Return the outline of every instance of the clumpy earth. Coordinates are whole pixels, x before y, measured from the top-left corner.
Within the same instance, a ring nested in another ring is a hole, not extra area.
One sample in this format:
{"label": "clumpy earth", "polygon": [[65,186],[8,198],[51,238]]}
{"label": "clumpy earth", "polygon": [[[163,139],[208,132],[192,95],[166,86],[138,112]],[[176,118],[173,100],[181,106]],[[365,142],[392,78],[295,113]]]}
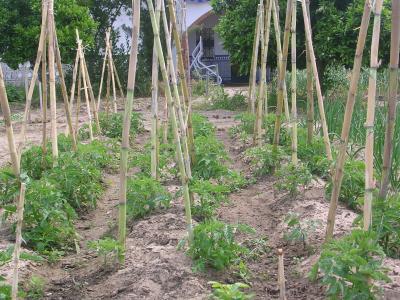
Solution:
{"label": "clumpy earth", "polygon": [[[109,233],[116,233],[119,175],[111,172],[104,174],[106,190],[96,209],[81,217],[75,224],[80,237],[76,253],[68,254],[55,264],[43,263],[21,262],[22,280],[27,279],[33,274],[43,277],[46,281],[45,299],[207,299],[211,292],[209,280],[230,283],[242,281],[233,271],[217,271],[193,272],[192,267],[192,260],[177,246],[186,234],[183,200],[179,198],[174,199],[169,209],[157,212],[150,216],[129,224],[127,242],[126,265],[116,268],[114,263],[97,256],[87,248],[87,241],[98,239]],[[317,180],[297,197],[292,198],[275,190],[273,177],[264,177],[247,187],[230,195],[229,200],[218,211],[218,218],[227,223],[241,223],[249,225],[257,231],[254,238],[267,241],[267,250],[248,263],[250,292],[254,294],[256,299],[279,299],[279,290],[277,284],[277,249],[283,249],[287,292],[287,299],[325,299],[323,286],[308,280],[307,274],[317,259],[323,242],[325,225],[329,204],[325,199],[323,182]],[[230,157],[230,167],[245,174],[251,172],[241,157],[241,142],[230,138],[228,132],[229,128],[235,125],[234,116],[238,113],[219,110],[201,112],[216,126],[218,139],[222,141]],[[285,217],[291,212],[299,214],[303,222],[314,220],[317,228],[310,235],[308,245],[289,243],[282,238],[286,230]],[[393,281],[385,286],[385,299],[400,299],[400,265],[398,260],[388,259],[384,262],[389,269],[389,274]],[[350,231],[356,214],[340,205],[337,215],[335,235],[340,236]],[[150,118],[149,99],[137,99],[135,109],[143,114],[146,132],[137,137],[137,143],[143,146],[149,139]],[[30,143],[39,144],[41,140],[40,112],[34,111],[32,115],[33,123],[29,125],[27,135]],[[0,127],[0,165],[5,164],[9,158],[4,127]],[[0,249],[4,249],[14,241],[4,223],[0,231],[1,238]],[[65,131],[66,127],[62,109],[60,106],[58,122],[60,133]],[[0,267],[0,274],[11,280],[11,264]],[[166,186],[171,193],[178,191],[177,182],[172,182]],[[80,123],[86,122],[84,107],[82,108]],[[19,133],[20,125],[18,121],[13,128]],[[124,109],[121,103],[118,110]]]}

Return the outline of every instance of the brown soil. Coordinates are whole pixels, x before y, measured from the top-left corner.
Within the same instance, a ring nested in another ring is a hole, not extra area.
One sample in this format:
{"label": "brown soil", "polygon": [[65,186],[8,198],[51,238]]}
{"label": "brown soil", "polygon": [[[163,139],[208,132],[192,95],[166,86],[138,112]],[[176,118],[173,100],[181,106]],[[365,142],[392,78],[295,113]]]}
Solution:
{"label": "brown soil", "polygon": [[[33,273],[43,277],[46,281],[45,299],[206,299],[211,292],[208,280],[231,282],[243,281],[231,272],[215,272],[193,273],[191,260],[177,246],[180,240],[185,237],[186,230],[183,202],[181,198],[174,199],[171,208],[130,224],[128,231],[126,261],[125,266],[116,269],[104,264],[102,258],[95,255],[87,249],[86,242],[100,238],[106,234],[115,232],[117,216],[118,190],[118,174],[104,174],[104,180],[107,185],[106,193],[98,203],[97,209],[82,217],[76,223],[78,233],[81,238],[79,244],[79,253],[69,254],[55,264],[37,264],[24,262],[21,266],[22,278],[29,278]],[[307,280],[307,273],[317,258],[323,240],[328,204],[324,196],[323,182],[316,182],[295,199],[276,192],[273,178],[265,177],[246,188],[230,195],[229,202],[221,207],[218,212],[219,218],[227,223],[243,223],[252,226],[256,231],[255,238],[268,238],[268,250],[257,259],[248,263],[248,267],[251,273],[251,292],[256,295],[255,299],[278,299],[276,249],[283,248],[285,256],[285,267],[287,299],[324,299],[324,288]],[[248,166],[241,160],[240,141],[229,138],[228,129],[236,123],[233,118],[236,112],[220,111],[203,112],[217,128],[217,136],[225,145],[231,159],[231,168],[248,174]],[[308,245],[304,248],[302,244],[292,244],[285,241],[283,235],[286,229],[284,219],[290,211],[300,214],[302,221],[314,220],[322,222],[310,236]],[[394,283],[386,286],[386,299],[400,299],[399,273],[398,260],[387,260]],[[339,236],[350,230],[355,214],[343,207],[339,207],[335,234]],[[135,109],[143,113],[146,128],[149,129],[150,114],[148,109],[149,99],[137,100]],[[28,138],[32,143],[41,143],[40,123],[29,125]],[[0,129],[0,166],[8,159],[4,129]],[[143,145],[148,139],[149,135],[147,131],[136,140]],[[0,275],[9,274],[11,265],[0,267]],[[66,128],[63,118],[59,118],[60,133]],[[170,185],[166,187],[172,192],[177,190],[178,186]],[[2,241],[1,248],[13,241]]]}

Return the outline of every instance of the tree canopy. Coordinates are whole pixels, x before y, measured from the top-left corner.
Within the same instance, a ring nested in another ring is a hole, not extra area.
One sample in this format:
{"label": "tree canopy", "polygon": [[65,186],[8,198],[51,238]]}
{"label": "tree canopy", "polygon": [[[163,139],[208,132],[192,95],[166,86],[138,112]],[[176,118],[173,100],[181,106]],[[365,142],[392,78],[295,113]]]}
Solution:
{"label": "tree canopy", "polygon": [[[0,59],[14,68],[18,67],[18,64],[28,61],[34,62],[36,56],[40,33],[41,13],[41,0],[0,0],[0,30],[1,34],[0,45]],[[98,24],[94,20],[89,12],[89,9],[81,2],[77,0],[57,0],[54,7],[55,11],[55,19],[62,58],[64,63],[71,63],[75,57],[76,41],[75,29],[79,29],[81,38],[85,41],[85,44],[93,44]]]}
{"label": "tree canopy", "polygon": [[[315,51],[320,69],[330,64],[340,64],[350,67],[353,61],[357,42],[357,38],[365,1],[361,0],[311,0],[311,17]],[[215,12],[220,18],[217,31],[223,42],[225,48],[230,53],[232,63],[238,65],[242,74],[247,74],[250,67],[254,37],[257,8],[259,0],[243,0],[239,1],[227,0],[212,0],[211,4]],[[389,53],[391,5],[389,0],[384,0],[384,7],[382,15],[382,27],[380,57],[384,63],[388,63]],[[298,33],[298,67],[305,67],[305,53],[304,26],[301,8],[298,3],[297,29]],[[271,39],[268,61],[273,67],[276,63],[276,45],[273,31],[271,31]],[[283,30],[287,0],[279,0],[281,29]],[[371,17],[369,34],[364,55],[369,56],[373,22]],[[369,59],[364,61],[368,63]]]}

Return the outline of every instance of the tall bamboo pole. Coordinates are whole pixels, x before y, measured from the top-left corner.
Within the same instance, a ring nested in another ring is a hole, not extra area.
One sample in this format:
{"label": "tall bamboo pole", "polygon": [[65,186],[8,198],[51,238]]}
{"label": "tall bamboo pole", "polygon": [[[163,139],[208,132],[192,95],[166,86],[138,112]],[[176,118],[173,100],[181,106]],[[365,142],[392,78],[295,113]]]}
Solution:
{"label": "tall bamboo pole", "polygon": [[139,40],[140,18],[140,0],[133,0],[133,18],[132,43],[129,64],[128,82],[127,87],[127,98],[125,104],[124,118],[122,138],[121,149],[120,174],[120,184],[119,215],[118,238],[122,250],[119,256],[120,265],[125,262],[126,236],[126,213],[127,191],[127,181],[128,159],[131,119],[133,107],[134,93],[136,79],[136,75]]}
{"label": "tall bamboo pole", "polygon": [[23,217],[25,198],[25,193],[26,187],[25,183],[20,183],[20,193],[18,198],[17,207],[17,213],[16,236],[16,240],[13,255],[13,260],[14,268],[13,272],[12,289],[12,300],[18,300],[18,293],[19,271],[19,265],[20,251],[22,239],[22,233]]}
{"label": "tall bamboo pole", "polygon": [[[272,9],[274,24],[275,34],[277,45],[277,61],[278,77],[279,77],[280,71],[280,62],[282,61],[283,57],[282,51],[281,34],[280,28],[279,13],[279,8],[278,4],[276,0],[273,0],[273,4]],[[285,115],[286,119],[290,124],[290,113],[288,101],[288,96],[286,82],[286,77],[283,83],[283,98],[285,110]],[[279,82],[279,78],[278,79],[278,88],[280,84]]]}
{"label": "tall bamboo pole", "polygon": [[[157,161],[158,163],[157,152],[157,142],[158,134],[157,130],[158,114],[158,86],[159,70],[159,66],[156,45],[156,41],[154,37],[153,46],[152,69],[152,96],[151,111],[152,115],[151,124],[151,174],[154,179],[157,179],[158,170],[158,166]],[[156,19],[158,26],[160,25],[161,0],[156,0]]]}
{"label": "tall bamboo pole", "polygon": [[77,50],[73,71],[72,78],[72,82],[70,94],[70,110],[72,115],[74,102],[75,100],[75,96],[76,82],[78,73],[79,61],[79,54]]}
{"label": "tall bamboo pole", "polygon": [[110,37],[106,42],[109,49],[108,54],[108,58],[110,66],[111,74],[111,78],[113,97],[113,107],[114,113],[117,113],[118,109],[117,108],[117,104],[116,87],[115,78],[113,69],[112,60],[112,50],[110,41]]}
{"label": "tall bamboo pole", "polygon": [[107,78],[106,95],[106,105],[105,110],[106,108],[106,115],[108,119],[110,109],[110,105],[111,99],[110,100],[111,90],[111,67],[109,61],[107,63],[108,72],[107,73]]}
{"label": "tall bamboo pole", "polygon": [[33,95],[36,80],[37,80],[39,66],[41,62],[42,58],[42,54],[45,50],[46,38],[46,26],[48,23],[48,0],[44,0],[42,3],[42,14],[41,29],[37,54],[35,63],[34,68],[32,73],[32,77],[26,99],[26,103],[22,125],[21,129],[20,138],[20,152],[22,152],[22,149],[26,141],[26,128],[31,107],[31,103]]}
{"label": "tall bamboo pole", "polygon": [[49,78],[49,87],[51,123],[52,154],[55,164],[57,163],[58,155],[58,148],[57,125],[57,112],[56,93],[55,70],[55,58],[54,47],[55,43],[53,26],[54,22],[54,0],[49,0],[48,9],[48,21],[47,25],[48,41],[48,56]]}
{"label": "tall bamboo pole", "polygon": [[72,118],[69,101],[68,96],[67,88],[65,83],[64,74],[62,67],[61,56],[59,48],[57,35],[56,30],[55,22],[53,22],[53,26],[55,51],[55,58],[61,84],[62,96],[63,96],[65,113],[66,113],[66,117],[68,129],[71,137],[73,151],[77,151],[77,146],[72,122]]}
{"label": "tall bamboo pole", "polygon": [[80,69],[78,69],[78,78],[77,95],[76,114],[75,125],[75,129],[76,139],[78,138],[79,128],[79,119],[81,104],[81,93],[82,87],[81,89],[82,79],[82,75]]}
{"label": "tall bamboo pole", "polygon": [[320,121],[322,129],[324,142],[327,156],[327,158],[331,161],[333,160],[331,148],[330,143],[329,134],[327,126],[324,105],[322,91],[318,73],[318,71],[315,54],[312,42],[311,31],[311,26],[309,20],[310,20],[307,11],[305,0],[302,0],[302,7],[304,23],[306,36],[306,40],[308,44],[308,47],[310,55],[312,68],[316,86],[317,97],[320,116]]}
{"label": "tall bamboo pole", "polygon": [[108,42],[111,29],[112,28],[108,28],[108,30],[106,33],[105,41],[106,45],[105,52],[103,60],[103,63],[101,76],[99,90],[98,95],[97,106],[97,110],[100,111],[101,99],[103,84],[105,72],[105,70],[107,63],[108,54],[109,48],[109,44]]}
{"label": "tall bamboo pole", "polygon": [[189,91],[188,87],[188,83],[186,74],[185,69],[179,32],[178,32],[176,16],[174,2],[173,0],[168,0],[168,4],[170,21],[172,25],[172,30],[175,44],[177,52],[178,63],[178,67],[180,78],[180,82],[182,86],[183,92],[183,97],[187,110],[187,137],[188,141],[187,143],[189,151],[190,159],[192,165],[196,163],[196,160],[194,144],[194,136],[192,124],[192,120],[191,103]]}
{"label": "tall bamboo pole", "polygon": [[[280,61],[279,75],[278,84],[279,84],[278,89],[278,100],[276,112],[276,117],[274,133],[274,138],[273,142],[274,146],[279,145],[280,134],[281,124],[281,117],[283,109],[284,101],[284,86],[286,74],[287,62],[289,43],[291,25],[292,13],[292,8],[293,2],[288,0],[287,4],[285,26],[284,37],[282,51],[282,58]],[[288,108],[285,110],[288,111]]]}
{"label": "tall bamboo pole", "polygon": [[82,47],[82,42],[79,37],[79,33],[77,29],[76,32],[78,48],[78,49],[80,65],[80,74],[82,77],[83,86],[85,97],[87,109],[88,119],[88,123],[90,140],[93,141],[93,133],[92,120],[92,116],[88,91],[88,87],[87,82],[85,69],[84,62]]}
{"label": "tall bamboo pole", "polygon": [[282,249],[278,249],[278,279],[279,293],[280,291],[279,298],[281,300],[286,300],[286,285],[284,271],[284,260],[283,251]]}
{"label": "tall bamboo pole", "polygon": [[156,38],[156,43],[161,72],[166,88],[166,94],[170,109],[172,126],[174,132],[176,144],[176,150],[178,161],[180,175],[183,189],[183,193],[187,226],[189,241],[190,244],[193,238],[193,233],[191,213],[191,207],[189,191],[188,178],[186,173],[185,164],[182,151],[181,141],[177,120],[175,108],[175,104],[172,97],[171,89],[169,84],[169,80],[166,68],[165,61],[159,34],[159,29],[157,25],[156,18],[152,2],[152,0],[147,0],[154,34]]}
{"label": "tall bamboo pole", "polygon": [[[327,222],[326,235],[326,241],[330,240],[333,236],[336,214],[336,212],[341,185],[343,177],[343,170],[345,161],[352,116],[358,85],[362,63],[363,52],[367,35],[371,12],[370,1],[366,0],[360,29],[354,62],[354,64],[347,101],[344,119],[341,136],[341,142],[339,146],[339,154],[336,163],[335,172],[333,178],[333,187],[330,201],[330,205]],[[302,0],[302,4],[304,4],[304,0]]]}
{"label": "tall bamboo pole", "polygon": [[400,33],[400,0],[392,0],[392,21],[391,44],[391,50],[389,72],[389,94],[387,118],[387,122],[385,135],[384,150],[382,174],[381,185],[379,195],[383,199],[387,197],[392,162],[393,146],[394,128],[396,120],[396,113],[398,85],[399,55]]}
{"label": "tall bamboo pole", "polygon": [[[307,143],[310,144],[312,143],[314,131],[314,102],[313,81],[313,74],[311,62],[310,50],[306,41],[306,55],[307,89]],[[310,10],[310,0],[306,0],[307,13],[310,25],[311,25]],[[312,28],[310,28],[311,37],[312,35]]]}
{"label": "tall bamboo pole", "polygon": [[378,57],[379,49],[379,44],[381,25],[381,15],[383,3],[383,0],[376,0],[374,11],[374,20],[372,40],[370,65],[368,94],[367,115],[365,126],[366,130],[365,166],[365,186],[364,209],[364,229],[369,230],[372,220],[372,207],[373,189],[375,188],[374,181],[373,167],[374,147],[374,130],[375,110],[375,106],[377,79],[377,70],[379,67]]}
{"label": "tall bamboo pole", "polygon": [[[262,144],[262,133],[258,126],[260,124],[262,124],[262,103],[260,108],[261,92],[261,82],[262,80],[260,76],[258,90],[258,94],[255,100],[256,104],[255,118],[254,125],[253,144],[261,146]],[[266,23],[266,18],[267,8],[263,9],[269,5],[264,6],[264,2],[263,2],[259,5],[261,5],[261,12],[259,25],[260,27],[260,37],[261,59],[261,69],[264,58],[265,50],[265,28],[264,24]]]}
{"label": "tall bamboo pole", "polygon": [[47,82],[47,51],[45,45],[43,48],[43,52],[41,66],[42,88],[42,143],[43,159],[47,153],[47,109],[48,105],[47,101],[48,97]]}
{"label": "tall bamboo pole", "polygon": [[256,139],[258,146],[262,146],[262,129],[263,113],[264,109],[263,108],[263,104],[265,104],[265,110],[267,110],[267,100],[268,96],[267,95],[266,80],[267,80],[266,76],[267,70],[266,71],[268,54],[270,35],[271,20],[272,6],[272,0],[268,0],[265,7],[264,30],[264,35],[263,39],[264,43],[262,51],[261,76],[260,88],[258,104],[257,108],[256,127]]}
{"label": "tall bamboo pole", "polygon": [[297,44],[296,46],[297,41],[296,37],[297,31],[296,33],[297,17],[297,0],[293,0],[292,11],[291,38],[291,61],[292,65],[291,84],[291,91],[292,113],[292,119],[291,117],[292,125],[292,162],[294,165],[298,165],[297,146],[298,148],[297,125],[297,61],[296,63],[297,55]]}
{"label": "tall bamboo pole", "polygon": [[[123,98],[125,98],[125,96],[121,83],[120,78],[119,76],[115,65],[113,56],[111,55],[113,70],[116,81],[117,84],[120,92],[120,96]],[[112,45],[110,41],[111,48],[112,50]]]}
{"label": "tall bamboo pole", "polygon": [[250,111],[251,113],[255,113],[255,99],[256,91],[255,93],[256,87],[256,79],[257,67],[258,57],[260,38],[260,20],[262,12],[261,7],[261,1],[263,0],[260,0],[260,4],[258,5],[256,21],[255,29],[255,33],[253,45],[253,53],[250,74],[249,83],[250,81],[249,88],[249,105]]}

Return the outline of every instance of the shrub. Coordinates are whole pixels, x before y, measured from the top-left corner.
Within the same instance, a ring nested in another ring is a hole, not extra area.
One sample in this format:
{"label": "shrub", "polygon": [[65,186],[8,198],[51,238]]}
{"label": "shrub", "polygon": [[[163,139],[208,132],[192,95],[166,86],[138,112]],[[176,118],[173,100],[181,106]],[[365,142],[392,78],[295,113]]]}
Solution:
{"label": "shrub", "polygon": [[217,270],[222,270],[239,261],[240,261],[240,256],[248,252],[247,248],[235,242],[235,234],[237,230],[245,232],[253,232],[253,230],[247,226],[239,225],[235,226],[226,224],[216,220],[209,220],[196,226],[194,229],[194,238],[187,252],[190,257],[195,261],[195,270],[203,270],[208,266]]}
{"label": "shrub", "polygon": [[231,111],[239,110],[243,110],[247,108],[247,104],[246,97],[241,93],[236,93],[231,97],[225,93],[224,89],[220,86],[216,86],[212,87],[210,86],[209,92],[212,110],[213,109],[233,110]]}
{"label": "shrub", "polygon": [[202,180],[200,179],[192,181],[190,187],[191,191],[199,196],[199,201],[196,201],[192,207],[192,213],[195,218],[201,220],[214,218],[215,210],[220,206],[220,203],[226,199],[226,195],[230,192],[229,187],[219,184],[214,184],[208,180]]}
{"label": "shrub", "polygon": [[241,291],[243,289],[247,289],[251,287],[247,284],[241,283],[227,284],[223,284],[218,282],[210,281],[209,284],[211,284],[213,289],[213,292],[211,296],[210,294],[211,299],[220,300],[248,300],[253,299],[254,295],[248,295]]}
{"label": "shrub", "polygon": [[69,249],[74,245],[75,231],[72,221],[76,218],[76,214],[74,210],[69,204],[63,194],[55,186],[44,178],[37,181],[32,181],[28,186],[26,194],[24,214],[23,237],[26,243],[35,250],[41,252],[46,250],[59,249]]}
{"label": "shrub", "polygon": [[115,261],[118,255],[122,250],[121,246],[118,241],[115,240],[110,238],[106,238],[97,240],[93,241],[89,241],[87,244],[89,250],[95,251],[98,255],[103,256],[104,267],[106,267],[107,263],[108,258],[109,259],[113,262]]}
{"label": "shrub", "polygon": [[251,165],[252,171],[257,176],[262,176],[271,174],[275,169],[281,161],[284,156],[284,153],[281,147],[275,147],[266,143],[265,145],[251,148],[247,149],[244,154],[245,156],[245,161]]}
{"label": "shrub", "polygon": [[195,138],[202,136],[205,137],[210,136],[215,134],[215,127],[210,123],[206,117],[197,113],[193,113],[192,116],[192,124]]}
{"label": "shrub", "polygon": [[225,150],[223,144],[217,140],[214,136],[201,136],[197,138],[196,137],[195,141],[196,163],[193,168],[193,177],[197,178],[201,178],[206,180],[212,178],[218,178],[227,173],[227,167],[223,164],[228,160],[228,156]]}
{"label": "shrub", "polygon": [[12,169],[8,167],[4,167],[6,168],[0,169],[0,207],[5,208],[5,209],[7,213],[8,209],[7,205],[10,204],[14,203],[15,199],[19,194],[20,189],[19,186],[19,178],[16,177]]}
{"label": "shrub", "polygon": [[127,187],[127,215],[132,219],[136,219],[141,218],[148,215],[155,210],[169,207],[171,199],[171,196],[158,181],[152,178],[148,177],[142,177],[138,178],[132,178],[128,180]]}
{"label": "shrub", "polygon": [[374,281],[390,281],[382,264],[385,255],[382,249],[376,242],[377,237],[376,233],[369,231],[357,230],[353,230],[351,234],[344,237],[338,240],[333,240],[325,244],[319,260],[313,267],[310,274],[311,279],[317,280],[319,270],[322,274],[322,283],[328,286],[327,295],[332,299],[376,299],[379,289]]}
{"label": "shrub", "polygon": [[294,243],[301,242],[303,245],[304,250],[307,245],[307,240],[310,234],[314,232],[316,228],[320,223],[320,222],[313,220],[309,220],[302,225],[299,214],[291,213],[286,216],[285,221],[287,225],[287,231],[284,235],[284,239],[291,242],[296,242]]}
{"label": "shrub", "polygon": [[206,94],[206,81],[201,79],[200,80],[194,81],[192,81],[192,91],[193,95],[198,96],[202,96]]}
{"label": "shrub", "polygon": [[26,98],[25,95],[25,91],[23,87],[18,87],[14,85],[10,84],[6,84],[6,89],[7,95],[9,102],[21,102],[21,103],[25,102]]}
{"label": "shrub", "polygon": [[[338,200],[348,205],[349,208],[356,209],[358,205],[359,199],[364,195],[365,189],[365,165],[363,161],[353,160],[347,160],[344,167],[344,174],[340,192]],[[331,196],[333,184],[331,179],[326,186],[326,193],[328,198],[332,197]]]}
{"label": "shrub", "polygon": [[[106,113],[103,112],[99,114],[99,121],[102,135],[111,138],[122,139],[123,123],[123,115],[119,113],[109,113],[108,117]],[[139,132],[143,131],[143,125],[140,113],[133,112],[131,116],[130,136],[133,137]]]}
{"label": "shrub", "polygon": [[235,121],[240,121],[240,124],[231,128],[230,134],[239,134],[243,132],[247,134],[253,134],[254,132],[255,114],[245,112],[235,116]]}
{"label": "shrub", "polygon": [[21,160],[21,170],[27,174],[30,178],[38,180],[42,177],[44,172],[52,167],[53,163],[51,152],[49,152],[43,157],[43,151],[41,147],[37,146],[33,146],[22,153]]}
{"label": "shrub", "polygon": [[96,166],[89,161],[80,159],[73,153],[62,153],[59,157],[57,166],[46,172],[45,177],[50,180],[61,192],[73,208],[83,210],[95,207],[98,199],[101,195],[103,191],[103,188],[101,184],[101,171]]}
{"label": "shrub", "polygon": [[[276,115],[272,113],[270,113],[264,117],[263,127],[265,130],[265,139],[266,143],[271,144],[273,143],[274,137],[275,123],[276,119]],[[291,141],[290,134],[287,127],[284,126],[285,118],[284,114],[282,114],[281,117],[280,141],[280,145],[285,146],[287,147],[291,145]]]}
{"label": "shrub", "polygon": [[300,186],[304,187],[310,183],[312,179],[312,176],[310,172],[304,165],[300,163],[296,165],[290,163],[283,166],[276,172],[276,176],[278,180],[276,185],[279,190],[287,191],[293,196],[297,194]]}

